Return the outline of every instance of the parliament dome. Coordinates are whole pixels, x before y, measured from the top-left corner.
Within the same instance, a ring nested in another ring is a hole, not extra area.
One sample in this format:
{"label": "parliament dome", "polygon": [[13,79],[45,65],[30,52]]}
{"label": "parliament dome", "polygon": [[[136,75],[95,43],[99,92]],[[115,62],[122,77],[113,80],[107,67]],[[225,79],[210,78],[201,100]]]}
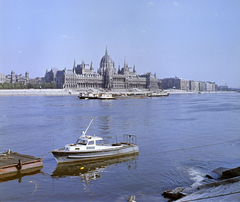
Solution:
{"label": "parliament dome", "polygon": [[102,58],[100,64],[107,63],[112,63],[112,59],[110,57],[107,53],[107,48],[105,54]]}

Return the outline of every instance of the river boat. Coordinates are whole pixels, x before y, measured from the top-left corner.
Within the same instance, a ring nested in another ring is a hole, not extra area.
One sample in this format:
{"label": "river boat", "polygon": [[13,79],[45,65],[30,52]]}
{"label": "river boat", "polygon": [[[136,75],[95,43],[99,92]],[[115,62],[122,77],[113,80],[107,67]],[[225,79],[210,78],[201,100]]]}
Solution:
{"label": "river boat", "polygon": [[167,92],[162,91],[164,92],[153,92],[148,94],[148,97],[164,97],[169,96],[169,93]]}
{"label": "river boat", "polygon": [[142,99],[147,98],[147,95],[145,94],[119,94],[121,95],[116,95],[115,98],[118,99]]}
{"label": "river boat", "polygon": [[112,94],[100,93],[97,98],[98,99],[104,100],[108,100],[115,99],[115,98]]}
{"label": "river boat", "polygon": [[93,120],[93,118],[84,132],[83,131],[81,136],[77,139],[76,143],[66,144],[63,148],[52,150],[52,153],[58,163],[69,163],[81,161],[90,161],[103,160],[107,158],[112,158],[138,153],[139,151],[138,146],[136,143],[136,136],[132,135],[124,134],[123,137],[123,142],[111,144],[104,144],[102,138],[94,135],[86,135],[86,133],[91,124]]}
{"label": "river boat", "polygon": [[80,99],[95,99],[106,100],[115,99],[115,98],[112,94],[100,93],[80,93],[78,97]]}
{"label": "river boat", "polygon": [[80,93],[78,97],[80,99],[98,99],[99,94],[97,93]]}

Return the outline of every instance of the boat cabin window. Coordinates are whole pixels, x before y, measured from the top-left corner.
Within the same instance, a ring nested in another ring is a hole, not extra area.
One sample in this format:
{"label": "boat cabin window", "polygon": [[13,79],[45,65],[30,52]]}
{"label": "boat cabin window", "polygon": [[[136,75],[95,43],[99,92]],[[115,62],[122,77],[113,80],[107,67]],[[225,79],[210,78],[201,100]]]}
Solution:
{"label": "boat cabin window", "polygon": [[94,141],[92,141],[94,140],[90,141],[89,140],[88,145],[94,145]]}
{"label": "boat cabin window", "polygon": [[101,140],[96,140],[96,145],[103,145],[103,141]]}
{"label": "boat cabin window", "polygon": [[86,145],[87,143],[87,141],[82,139],[78,139],[77,141],[77,145],[78,144]]}

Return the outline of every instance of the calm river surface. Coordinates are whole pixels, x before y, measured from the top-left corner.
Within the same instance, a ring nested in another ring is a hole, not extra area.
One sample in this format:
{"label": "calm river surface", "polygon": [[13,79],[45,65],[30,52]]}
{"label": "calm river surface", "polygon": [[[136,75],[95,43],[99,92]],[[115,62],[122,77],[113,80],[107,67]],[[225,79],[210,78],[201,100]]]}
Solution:
{"label": "calm river surface", "polygon": [[116,135],[119,142],[124,134],[136,135],[140,151],[138,156],[116,159],[90,164],[84,163],[59,167],[51,153],[44,157],[43,162],[44,166],[41,172],[18,179],[0,182],[0,201],[126,201],[128,196],[135,195],[137,201],[168,201],[160,195],[165,190],[181,186],[189,186],[199,184],[204,184],[206,180],[204,176],[218,167],[226,167],[230,168],[240,166],[240,93],[221,93],[217,94],[197,94],[171,95],[167,97],[140,99],[108,100],[80,100],[75,96],[18,96],[0,97],[0,151],[10,150],[39,157],[46,154],[54,148],[60,148],[69,143],[74,143],[89,123],[92,117],[94,120],[87,134],[95,134],[104,138],[106,143],[113,143]]}

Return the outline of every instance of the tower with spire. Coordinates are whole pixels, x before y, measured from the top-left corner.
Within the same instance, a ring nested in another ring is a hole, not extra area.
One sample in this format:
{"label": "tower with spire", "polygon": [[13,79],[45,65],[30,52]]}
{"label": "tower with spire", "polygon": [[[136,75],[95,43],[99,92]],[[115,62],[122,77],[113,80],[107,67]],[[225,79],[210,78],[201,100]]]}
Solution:
{"label": "tower with spire", "polygon": [[73,71],[74,75],[76,72],[76,63],[74,58]]}

